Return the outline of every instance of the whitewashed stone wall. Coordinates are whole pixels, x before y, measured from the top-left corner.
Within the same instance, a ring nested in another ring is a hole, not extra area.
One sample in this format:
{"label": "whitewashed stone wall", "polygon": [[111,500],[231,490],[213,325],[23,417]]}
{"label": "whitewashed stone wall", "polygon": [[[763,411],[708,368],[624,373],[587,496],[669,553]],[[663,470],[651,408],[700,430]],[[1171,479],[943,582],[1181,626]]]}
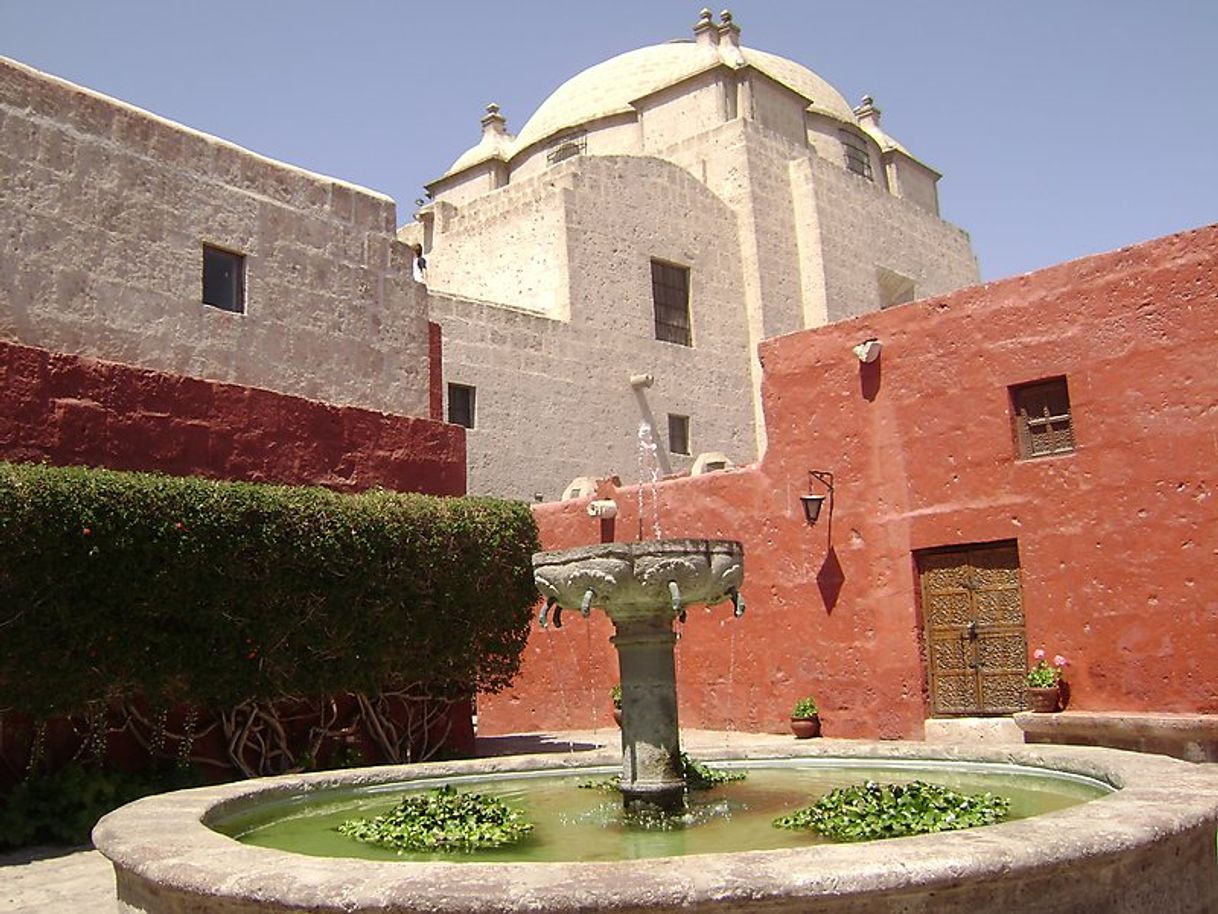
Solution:
{"label": "whitewashed stone wall", "polygon": [[880,267],[913,279],[917,299],[940,294],[978,282],[978,268],[965,232],[931,215],[916,204],[890,194],[865,179],[845,171],[820,158],[808,158],[791,165],[791,192],[805,210],[815,209],[815,225],[801,224],[800,233],[815,234],[820,250],[823,291],[817,292],[807,285],[807,308],[813,312],[823,307],[827,323],[879,309],[883,304],[876,272]]}
{"label": "whitewashed stone wall", "polygon": [[[279,163],[8,60],[0,61],[0,337],[50,349],[407,415],[427,415],[428,371],[426,293],[411,280],[409,252],[395,239],[395,203],[383,195]],[[203,242],[243,253],[246,258],[246,314],[234,314],[201,304]]]}
{"label": "whitewashed stone wall", "polygon": [[[435,293],[431,313],[443,328],[446,381],[476,387],[476,426],[467,434],[469,491],[554,500],[574,477],[619,474],[625,481],[638,478],[637,429],[645,418],[657,429],[667,471],[686,471],[699,451],[721,451],[739,463],[754,454],[753,408],[747,366],[749,352],[735,214],[684,170],[659,160],[638,157],[582,158],[577,169],[562,166],[561,194],[546,177],[519,183],[488,198],[504,197],[503,221],[526,224],[539,209],[554,210],[546,222],[564,227],[561,241],[571,259],[563,275],[570,286],[569,321]],[[685,347],[655,340],[650,265],[652,257],[690,267],[693,347]],[[690,416],[690,456],[667,453],[667,414]],[[649,389],[632,390],[630,376],[648,372],[656,379]],[[438,234],[434,257],[450,256],[446,234]]]}
{"label": "whitewashed stone wall", "polygon": [[[441,291],[457,291],[464,298],[487,301],[563,319],[569,312],[566,230],[564,224],[564,197],[570,185],[571,165],[558,165],[536,181],[518,181],[457,208],[444,205],[438,207],[427,255],[429,288]],[[402,231],[402,240],[413,241],[418,232]]]}

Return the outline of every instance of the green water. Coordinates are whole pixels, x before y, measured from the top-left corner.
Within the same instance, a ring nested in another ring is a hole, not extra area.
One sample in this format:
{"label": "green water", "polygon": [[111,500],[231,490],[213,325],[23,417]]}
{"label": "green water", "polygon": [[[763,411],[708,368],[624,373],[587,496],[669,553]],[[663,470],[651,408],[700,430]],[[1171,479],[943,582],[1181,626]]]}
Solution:
{"label": "green water", "polygon": [[[620,799],[616,793],[578,788],[578,783],[615,774],[617,768],[586,769],[574,774],[515,775],[509,778],[460,777],[310,794],[263,804],[211,824],[212,828],[246,843],[316,856],[349,857],[378,860],[506,862],[602,861],[800,847],[824,842],[817,835],[774,828],[771,823],[776,816],[807,805],[834,788],[870,780],[895,783],[922,780],[966,792],[993,792],[1011,799],[1011,818],[1020,818],[1071,806],[1109,793],[1111,788],[1087,779],[1006,765],[917,763],[917,767],[869,762],[864,767],[834,759],[831,766],[801,760],[797,768],[786,764],[749,762],[747,780],[689,794],[689,814],[666,830],[645,830],[622,823]],[[358,842],[336,832],[337,825],[351,817],[377,815],[391,808],[403,794],[450,783],[459,789],[497,796],[525,811],[535,827],[527,840],[511,847],[472,853],[401,854]]]}

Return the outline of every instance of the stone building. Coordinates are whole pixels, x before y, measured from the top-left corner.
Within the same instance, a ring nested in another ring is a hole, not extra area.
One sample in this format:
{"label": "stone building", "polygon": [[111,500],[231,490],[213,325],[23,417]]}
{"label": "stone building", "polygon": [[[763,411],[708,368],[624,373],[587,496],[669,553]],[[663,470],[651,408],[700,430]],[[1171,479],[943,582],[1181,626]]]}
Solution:
{"label": "stone building", "polygon": [[410,253],[395,237],[396,207],[392,199],[373,191],[277,162],[79,86],[0,57],[0,340],[150,369],[408,416],[429,415],[430,357],[426,293],[410,277]]}
{"label": "stone building", "polygon": [[[667,474],[753,461],[765,448],[756,347],[765,339],[974,283],[979,275],[965,234],[938,217],[936,174],[883,132],[871,100],[854,110],[832,87],[801,64],[743,46],[729,13],[716,24],[706,12],[694,27],[694,39],[638,49],[588,69],[560,86],[514,137],[495,105],[485,113],[481,140],[429,187],[432,200],[400,231],[394,202],[381,194],[270,159],[14,62],[0,62],[0,339],[31,347],[403,416],[441,416],[466,427],[469,491],[528,499],[556,499],[579,477],[638,478],[640,428],[658,442],[656,473]],[[412,280],[409,244],[423,244],[428,260],[427,287]],[[435,324],[442,326],[445,379],[441,382]]]}
{"label": "stone building", "polygon": [[635,479],[640,422],[656,432],[662,473],[698,470],[697,455],[710,452],[737,463],[752,461],[765,447],[757,347],[762,340],[976,283],[979,274],[966,234],[939,217],[935,171],[882,131],[879,110],[869,97],[855,109],[826,81],[796,62],[740,45],[740,29],[726,12],[717,24],[705,10],[690,41],[675,41],[631,51],[592,67],[561,85],[513,137],[496,105],[488,105],[479,142],[427,187],[431,198],[398,236],[425,249],[432,318],[442,326],[449,419],[467,425],[470,491],[554,500],[572,479],[614,473]]}

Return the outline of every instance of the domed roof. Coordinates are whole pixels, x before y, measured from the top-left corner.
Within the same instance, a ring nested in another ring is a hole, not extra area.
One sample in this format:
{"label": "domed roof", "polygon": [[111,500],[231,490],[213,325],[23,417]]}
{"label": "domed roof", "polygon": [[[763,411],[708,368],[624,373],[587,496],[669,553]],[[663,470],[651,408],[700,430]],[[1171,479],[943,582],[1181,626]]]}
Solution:
{"label": "domed roof", "polygon": [[460,156],[444,174],[453,174],[489,159],[498,159],[505,162],[510,156],[514,145],[512,136],[505,131],[506,120],[500,114],[498,103],[487,104],[486,114],[482,119],[483,133],[480,141]]}
{"label": "domed roof", "polygon": [[[724,44],[705,44],[692,41],[675,41],[626,52],[589,68],[566,81],[543,102],[510,145],[494,150],[505,159],[556,133],[614,114],[633,111],[632,102],[723,64],[737,70],[752,67],[806,98],[812,107],[846,122],[856,122],[851,106],[829,83],[801,64],[767,52]],[[463,154],[445,174],[451,174],[487,157],[491,150],[476,147]]]}

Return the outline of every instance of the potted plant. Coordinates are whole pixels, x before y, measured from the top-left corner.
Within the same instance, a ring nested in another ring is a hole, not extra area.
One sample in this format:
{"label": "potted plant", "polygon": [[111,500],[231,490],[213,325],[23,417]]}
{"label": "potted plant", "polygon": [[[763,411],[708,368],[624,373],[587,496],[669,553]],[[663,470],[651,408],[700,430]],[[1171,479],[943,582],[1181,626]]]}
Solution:
{"label": "potted plant", "polygon": [[610,691],[610,696],[613,708],[613,717],[616,724],[620,727],[622,723],[622,690],[620,684],[614,684]]}
{"label": "potted plant", "polygon": [[796,702],[791,714],[790,722],[792,731],[797,739],[804,739],[819,736],[821,728],[817,704],[813,697],[809,696],[800,699]]}
{"label": "potted plant", "polygon": [[1039,647],[1033,653],[1034,665],[1028,669],[1026,680],[1026,696],[1029,710],[1039,713],[1053,713],[1061,709],[1061,691],[1063,670],[1069,663],[1061,654],[1055,655],[1051,665],[1046,658],[1046,652]]}

